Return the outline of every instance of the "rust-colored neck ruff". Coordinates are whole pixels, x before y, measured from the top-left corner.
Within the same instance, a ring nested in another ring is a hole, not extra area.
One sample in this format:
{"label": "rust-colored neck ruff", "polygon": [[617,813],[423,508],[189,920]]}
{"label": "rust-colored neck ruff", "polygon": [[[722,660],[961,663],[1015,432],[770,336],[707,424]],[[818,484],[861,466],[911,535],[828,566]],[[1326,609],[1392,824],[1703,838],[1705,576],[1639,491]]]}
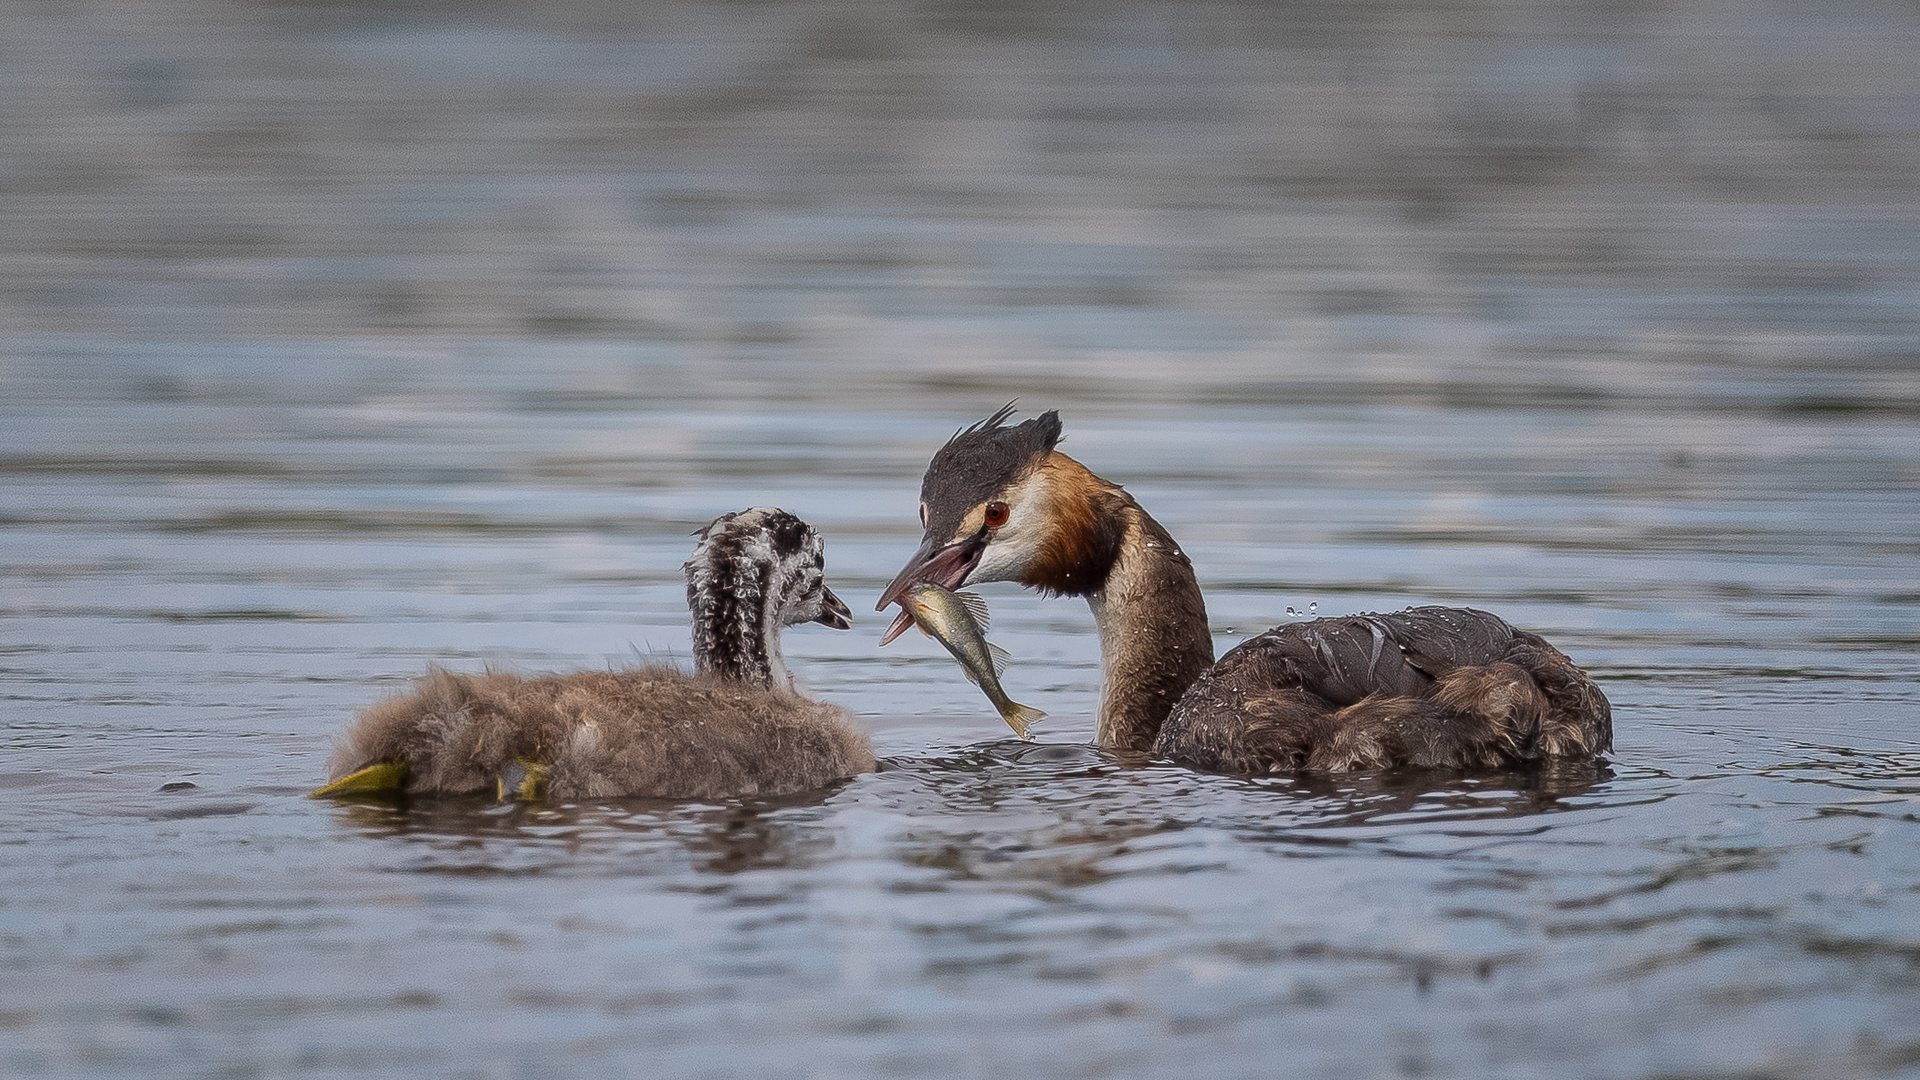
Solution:
{"label": "rust-colored neck ruff", "polygon": [[1040,466],[1036,477],[1046,504],[1047,529],[1036,553],[1020,574],[1020,583],[1052,595],[1088,596],[1100,589],[1120,557],[1125,536],[1127,507],[1138,508],[1124,490],[1096,476],[1077,461],[1057,451],[1050,453]]}
{"label": "rust-colored neck ruff", "polygon": [[1170,535],[1120,487],[1103,480],[1057,451],[1044,463],[1051,529],[1045,545],[1021,578],[1021,583],[1053,593],[1087,596],[1101,637],[1104,677],[1096,744],[1113,749],[1147,752],[1172,707],[1186,689],[1213,663],[1214,655],[1203,599],[1189,560]]}

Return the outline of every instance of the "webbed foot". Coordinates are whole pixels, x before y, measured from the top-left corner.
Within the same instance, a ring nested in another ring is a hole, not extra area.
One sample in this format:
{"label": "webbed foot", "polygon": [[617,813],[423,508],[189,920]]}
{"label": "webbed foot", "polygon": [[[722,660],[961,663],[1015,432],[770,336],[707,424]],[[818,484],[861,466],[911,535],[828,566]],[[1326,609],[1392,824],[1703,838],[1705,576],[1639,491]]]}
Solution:
{"label": "webbed foot", "polygon": [[508,764],[497,779],[497,798],[503,801],[514,799],[525,801],[541,801],[546,798],[551,778],[551,769],[543,764],[523,759],[516,759]]}
{"label": "webbed foot", "polygon": [[348,796],[395,796],[403,793],[406,770],[404,762],[386,761],[366,766],[329,783],[310,793],[310,798],[322,798]]}

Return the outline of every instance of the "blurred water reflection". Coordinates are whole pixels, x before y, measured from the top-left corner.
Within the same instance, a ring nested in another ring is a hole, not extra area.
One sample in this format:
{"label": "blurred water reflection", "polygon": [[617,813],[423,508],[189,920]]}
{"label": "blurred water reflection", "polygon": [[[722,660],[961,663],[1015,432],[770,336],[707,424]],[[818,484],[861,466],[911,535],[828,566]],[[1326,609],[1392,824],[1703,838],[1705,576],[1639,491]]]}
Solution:
{"label": "blurred water reflection", "polygon": [[[1005,1076],[1895,1077],[1920,1068],[1920,632],[1920,14],[1874,3],[1419,4],[387,3],[186,0],[150,5],[8,3],[0,17],[0,879],[0,1074],[27,1076]],[[1220,648],[1317,603],[1320,613],[1469,602],[1546,634],[1594,671],[1616,703],[1617,760],[1574,773],[1226,779],[1090,750],[1099,650],[1085,606],[988,588],[1012,694],[1051,713],[1037,745],[1016,744],[936,645],[803,630],[787,638],[793,667],[872,728],[885,770],[808,798],[706,805],[319,804],[304,800],[345,717],[433,663],[564,669],[686,653],[681,564],[696,526],[747,504],[783,504],[824,531],[833,585],[858,611],[913,547],[919,471],[947,433],[1012,398],[1065,412],[1070,452],[1138,495],[1195,559]]]}

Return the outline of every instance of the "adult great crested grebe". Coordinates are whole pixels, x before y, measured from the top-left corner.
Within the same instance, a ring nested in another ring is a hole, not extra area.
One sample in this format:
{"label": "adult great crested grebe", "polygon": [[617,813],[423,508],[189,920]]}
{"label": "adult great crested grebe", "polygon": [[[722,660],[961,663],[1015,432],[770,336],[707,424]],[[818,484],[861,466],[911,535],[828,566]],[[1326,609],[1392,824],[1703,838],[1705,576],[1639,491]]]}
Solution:
{"label": "adult great crested grebe", "polygon": [[803,520],[778,509],[755,508],[721,517],[702,530],[693,556],[684,566],[693,625],[694,674],[657,664],[631,669],[526,677],[497,672],[469,676],[433,669],[412,691],[368,707],[352,723],[329,763],[333,782],[315,794],[368,793],[395,789],[412,794],[455,794],[514,790],[562,799],[632,796],[698,799],[797,793],[877,768],[866,736],[852,728],[845,710],[798,695],[780,652],[781,628],[809,621],[847,630],[849,610],[823,583],[823,541]]}
{"label": "adult great crested grebe", "polygon": [[1056,450],[1062,427],[1056,411],[1010,426],[1011,405],[955,435],[934,457],[923,479],[920,512],[925,531],[920,548],[881,596],[880,610],[922,580],[950,589],[985,581],[1013,581],[1051,595],[1086,596],[1100,634],[1104,674],[1096,743],[1107,748],[1152,753],[1193,767],[1236,774],[1377,769],[1395,766],[1512,767],[1543,758],[1590,759],[1611,748],[1610,706],[1600,689],[1563,654],[1543,640],[1485,612],[1463,608],[1426,607],[1281,625],[1237,645],[1215,663],[1205,607],[1191,563],[1171,536],[1128,493]]}

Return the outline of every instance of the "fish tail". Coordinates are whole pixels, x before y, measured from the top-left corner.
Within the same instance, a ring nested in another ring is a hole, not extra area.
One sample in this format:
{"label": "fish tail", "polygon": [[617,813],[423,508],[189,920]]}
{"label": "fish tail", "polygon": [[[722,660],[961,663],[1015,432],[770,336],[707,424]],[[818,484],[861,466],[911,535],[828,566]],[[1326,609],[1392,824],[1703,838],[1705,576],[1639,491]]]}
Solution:
{"label": "fish tail", "polygon": [[1047,715],[1044,711],[1009,700],[1001,710],[1001,714],[1012,730],[1023,740],[1032,740],[1031,725],[1042,719]]}

